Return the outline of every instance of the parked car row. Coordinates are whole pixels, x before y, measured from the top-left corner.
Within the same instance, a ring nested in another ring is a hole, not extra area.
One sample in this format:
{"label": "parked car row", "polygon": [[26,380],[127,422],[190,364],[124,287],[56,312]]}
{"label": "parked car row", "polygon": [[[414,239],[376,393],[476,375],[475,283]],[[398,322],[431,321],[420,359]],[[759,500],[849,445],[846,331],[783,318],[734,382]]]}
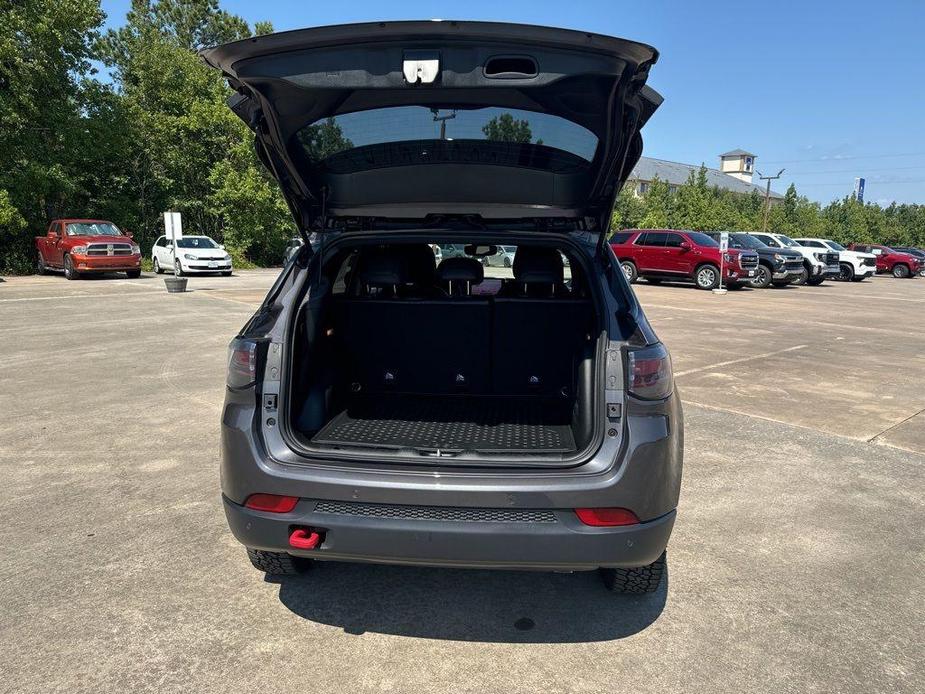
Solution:
{"label": "parked car row", "polygon": [[691,281],[700,289],[712,289],[722,285],[733,288],[747,286],[758,288],[791,284],[816,286],[828,279],[861,281],[879,272],[902,278],[925,274],[925,253],[916,249],[897,249],[875,244],[850,244],[847,248],[832,240],[809,238],[792,239],[784,234],[728,232],[728,250],[720,251],[721,232],[702,232],[683,230],[656,229],[652,230],[622,230],[611,237],[610,244],[628,281],[635,282],[640,276],[655,284],[664,280]]}
{"label": "parked car row", "polygon": [[[65,277],[70,280],[78,279],[87,274],[114,272],[125,272],[130,279],[141,275],[141,248],[132,239],[132,234],[122,230],[111,221],[91,219],[58,219],[51,222],[45,236],[35,237],[37,273],[44,274],[51,270],[63,270]],[[178,238],[176,254],[172,241],[163,236],[157,239],[152,248],[152,263],[155,274],[166,271],[180,274],[206,272],[219,272],[225,276],[232,275],[232,259],[223,246],[207,236],[196,235]]]}

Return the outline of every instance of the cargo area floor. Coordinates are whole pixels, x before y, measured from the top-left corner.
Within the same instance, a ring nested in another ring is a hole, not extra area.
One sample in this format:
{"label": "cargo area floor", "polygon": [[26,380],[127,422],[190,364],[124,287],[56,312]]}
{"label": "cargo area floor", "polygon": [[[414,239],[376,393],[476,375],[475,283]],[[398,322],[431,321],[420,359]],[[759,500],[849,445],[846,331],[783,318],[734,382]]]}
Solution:
{"label": "cargo area floor", "polygon": [[510,453],[570,453],[575,451],[575,442],[571,427],[571,402],[540,400],[535,398],[456,396],[409,396],[358,398],[325,425],[312,439],[312,444],[351,447]]}

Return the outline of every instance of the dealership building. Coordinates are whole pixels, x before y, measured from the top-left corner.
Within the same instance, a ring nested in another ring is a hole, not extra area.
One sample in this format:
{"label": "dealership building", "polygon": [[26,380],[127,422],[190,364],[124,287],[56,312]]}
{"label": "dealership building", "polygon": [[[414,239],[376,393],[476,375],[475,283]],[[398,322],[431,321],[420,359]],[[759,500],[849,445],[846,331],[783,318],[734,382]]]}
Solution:
{"label": "dealership building", "polygon": [[[764,196],[766,188],[753,182],[757,155],[740,149],[736,149],[719,155],[719,168],[706,168],[707,183],[711,186],[741,194],[748,194],[755,191]],[[655,178],[667,182],[672,192],[687,181],[692,172],[696,173],[700,165],[687,164],[646,157],[641,157],[628,179],[627,184],[633,191],[636,196],[644,195]],[[772,202],[781,200],[784,196],[772,190],[770,194]]]}

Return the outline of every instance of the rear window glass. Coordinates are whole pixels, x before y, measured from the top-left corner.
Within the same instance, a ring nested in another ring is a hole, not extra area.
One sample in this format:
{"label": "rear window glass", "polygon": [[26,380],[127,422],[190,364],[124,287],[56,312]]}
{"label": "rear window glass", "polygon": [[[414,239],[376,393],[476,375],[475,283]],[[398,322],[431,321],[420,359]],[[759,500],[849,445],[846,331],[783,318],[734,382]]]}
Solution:
{"label": "rear window glass", "polygon": [[[599,142],[592,132],[569,120],[549,114],[496,107],[468,109],[437,109],[421,106],[401,106],[347,113],[331,117],[304,127],[297,133],[297,141],[308,158],[314,162],[325,161],[331,168],[350,170],[407,164],[454,161],[485,163],[488,157],[498,164],[554,169],[587,165],[594,157]],[[482,145],[477,152],[465,151],[474,144]],[[362,155],[351,157],[350,152]],[[396,148],[399,143],[407,147]]]}

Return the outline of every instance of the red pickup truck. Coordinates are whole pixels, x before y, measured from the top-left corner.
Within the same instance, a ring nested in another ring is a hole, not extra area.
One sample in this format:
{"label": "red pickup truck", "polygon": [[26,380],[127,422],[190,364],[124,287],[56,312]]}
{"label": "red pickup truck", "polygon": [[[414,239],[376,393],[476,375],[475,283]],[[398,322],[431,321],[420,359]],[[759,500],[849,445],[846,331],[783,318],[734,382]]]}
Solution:
{"label": "red pickup truck", "polygon": [[103,272],[125,272],[130,279],[140,277],[141,252],[138,245],[133,242],[131,235],[122,231],[111,221],[88,219],[58,219],[51,222],[45,236],[35,237],[37,253],[37,270],[40,275],[51,269],[63,269],[66,278],[70,280],[79,279],[84,273]]}
{"label": "red pickup truck", "polygon": [[760,256],[754,251],[729,248],[725,253],[721,252],[719,243],[704,233],[693,231],[655,230],[624,230],[613,235],[610,240],[611,248],[618,259],[628,281],[632,283],[639,277],[645,277],[650,283],[657,283],[663,280],[692,280],[699,289],[712,289],[720,285],[720,267],[723,266],[723,283],[731,287],[747,285],[755,278]]}
{"label": "red pickup truck", "polygon": [[889,273],[898,278],[908,278],[917,276],[925,267],[925,261],[910,253],[902,252],[880,244],[869,244],[853,243],[848,246],[849,250],[874,254],[876,258],[876,273]]}

